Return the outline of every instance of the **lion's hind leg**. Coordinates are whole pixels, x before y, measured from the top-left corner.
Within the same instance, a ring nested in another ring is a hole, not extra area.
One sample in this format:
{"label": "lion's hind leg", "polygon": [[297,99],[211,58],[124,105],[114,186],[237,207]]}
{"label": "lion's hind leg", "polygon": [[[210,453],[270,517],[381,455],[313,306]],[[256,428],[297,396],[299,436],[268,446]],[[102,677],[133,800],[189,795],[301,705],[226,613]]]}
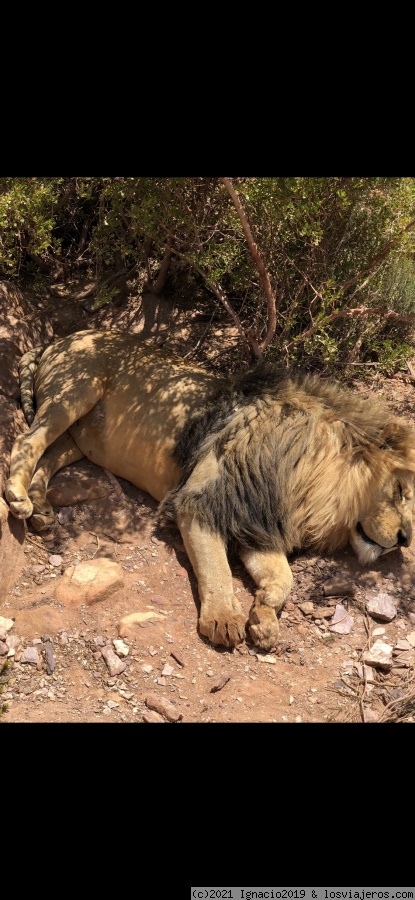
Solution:
{"label": "lion's hind leg", "polygon": [[31,483],[28,494],[33,507],[33,512],[30,519],[30,523],[36,532],[42,532],[50,529],[54,522],[54,511],[46,495],[49,482],[53,475],[62,468],[83,458],[84,454],[77,446],[69,433],[65,432],[46,450],[40,461]]}
{"label": "lion's hind leg", "polygon": [[279,633],[279,627],[277,615],[283,607],[286,599],[292,588],[293,576],[284,552],[249,550],[244,550],[239,554],[245,566],[258,586],[254,602],[251,608],[249,616],[249,630],[253,641],[260,649],[269,650],[277,644]]}
{"label": "lion's hind leg", "polygon": [[178,522],[186,550],[197,578],[200,603],[199,629],[201,634],[209,638],[212,643],[231,647],[240,643],[245,639],[246,617],[233,593],[232,575],[228,564],[225,545],[221,537],[202,527],[190,513],[178,517]]}
{"label": "lion's hind leg", "polygon": [[56,375],[55,393],[50,398],[46,390],[29,431],[22,434],[16,439],[11,452],[10,473],[5,492],[11,511],[16,517],[25,519],[31,516],[33,507],[28,493],[36,466],[47,448],[58,438],[76,421],[87,414],[96,404],[103,395],[105,389],[103,383],[96,377],[85,383],[71,381],[67,384],[60,386],[62,382]]}

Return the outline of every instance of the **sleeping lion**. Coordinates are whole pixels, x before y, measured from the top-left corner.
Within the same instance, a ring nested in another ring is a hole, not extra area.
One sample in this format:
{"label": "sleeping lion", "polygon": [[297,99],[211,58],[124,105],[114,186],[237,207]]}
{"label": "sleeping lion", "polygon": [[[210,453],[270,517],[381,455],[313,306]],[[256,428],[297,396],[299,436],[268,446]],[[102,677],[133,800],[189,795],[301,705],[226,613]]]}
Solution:
{"label": "sleeping lion", "polygon": [[84,456],[160,500],[161,519],[178,525],[198,582],[200,605],[199,631],[213,643],[232,647],[245,639],[246,616],[234,595],[226,548],[234,545],[258,588],[249,616],[249,632],[255,645],[269,651],[278,640],[278,616],[294,582],[286,556],[296,549],[332,552],[350,543],[362,564],[371,565],[382,555],[411,542],[415,470],[415,431],[376,401],[368,401],[334,383],[311,376],[280,377],[271,366],[261,365],[230,383],[143,343],[137,336],[119,332],[83,331],[23,356],[21,364],[21,397],[30,430],[16,438],[5,495],[14,516],[30,520],[38,532],[52,527],[54,513],[46,497],[49,479],[62,467]]}

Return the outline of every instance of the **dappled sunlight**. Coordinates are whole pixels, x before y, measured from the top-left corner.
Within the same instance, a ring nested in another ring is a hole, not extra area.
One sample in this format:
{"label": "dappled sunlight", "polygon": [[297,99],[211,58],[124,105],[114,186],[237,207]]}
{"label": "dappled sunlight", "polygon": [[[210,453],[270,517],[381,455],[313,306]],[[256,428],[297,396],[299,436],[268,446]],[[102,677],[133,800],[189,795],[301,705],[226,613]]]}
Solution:
{"label": "dappled sunlight", "polygon": [[[22,503],[35,468],[46,448],[68,429],[79,450],[90,460],[147,491],[159,501],[177,481],[181,471],[172,461],[172,452],[176,441],[189,416],[203,405],[218,380],[201,369],[183,368],[183,363],[143,343],[137,336],[116,332],[80,332],[53,345],[46,350],[38,367],[34,385],[37,403],[36,415],[29,433],[20,437],[13,450],[9,491],[10,498]],[[56,470],[63,464],[57,453]]]}

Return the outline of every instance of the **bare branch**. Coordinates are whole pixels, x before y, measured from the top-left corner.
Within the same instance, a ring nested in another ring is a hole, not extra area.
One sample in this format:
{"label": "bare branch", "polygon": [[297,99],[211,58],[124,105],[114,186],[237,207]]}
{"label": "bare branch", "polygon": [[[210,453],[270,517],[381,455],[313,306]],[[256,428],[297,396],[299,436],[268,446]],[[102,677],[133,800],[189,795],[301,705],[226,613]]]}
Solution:
{"label": "bare branch", "polygon": [[245,347],[251,350],[251,351],[256,358],[259,358],[262,354],[254,337],[249,333],[245,332],[239,317],[226,296],[220,284],[209,279],[204,270],[185,254],[178,250],[172,246],[171,252],[183,259],[196,271],[202,276],[208,288],[218,299],[222,304],[234,322],[236,327]]}
{"label": "bare branch", "polygon": [[258,344],[253,336],[257,349],[256,355],[261,355],[275,335],[277,319],[276,313],[277,309],[276,298],[272,290],[269,276],[252,235],[251,229],[238,195],[234,188],[233,184],[229,178],[220,178],[231,198],[238,214],[245,236],[251,256],[258,270],[260,278],[260,282],[265,294],[267,306],[268,320],[266,336]]}

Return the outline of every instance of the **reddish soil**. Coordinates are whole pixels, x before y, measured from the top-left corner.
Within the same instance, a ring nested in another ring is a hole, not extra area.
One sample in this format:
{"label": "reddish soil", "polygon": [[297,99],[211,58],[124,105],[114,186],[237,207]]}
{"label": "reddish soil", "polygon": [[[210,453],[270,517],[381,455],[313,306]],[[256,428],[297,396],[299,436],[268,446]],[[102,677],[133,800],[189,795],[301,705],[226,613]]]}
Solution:
{"label": "reddish soil", "polygon": [[[144,722],[149,711],[145,701],[152,695],[171,702],[183,722],[324,722],[377,721],[394,710],[395,720],[412,721],[412,707],[403,701],[410,696],[413,683],[413,662],[395,661],[391,671],[375,669],[373,685],[358,672],[363,652],[377,639],[374,630],[383,628],[382,640],[393,645],[415,631],[415,546],[388,554],[370,571],[360,568],[351,550],[327,558],[304,553],[291,559],[295,586],[280,619],[280,644],[271,654],[259,654],[249,640],[233,651],[211,646],[197,631],[198,600],[194,576],[178,535],[169,544],[155,526],[155,501],[118,478],[119,492],[104,472],[87,463],[79,463],[71,476],[76,487],[86,478],[89,501],[60,508],[53,542],[27,532],[24,551],[27,562],[16,584],[1,600],[0,615],[15,619],[12,632],[23,640],[3,684],[3,723],[42,722]],[[55,591],[65,569],[75,563],[105,556],[121,564],[125,586],[106,600],[89,605],[68,606],[56,600]],[[125,641],[129,651],[123,673],[112,677],[100,648],[118,638],[118,624],[123,616],[140,611],[155,614],[137,626],[134,636]],[[415,386],[404,378],[376,379],[369,389],[385,398],[397,414],[415,417]],[[365,613],[367,591],[386,591],[398,609],[392,622],[381,622]],[[317,609],[342,602],[354,621],[349,634],[330,633],[330,619],[320,617]],[[232,565],[236,593],[248,615],[254,585],[237,559]],[[326,582],[342,576],[350,587],[342,597],[324,596]],[[36,666],[19,662],[23,648],[37,645],[40,659]],[[44,637],[50,637],[55,666],[48,675]],[[298,606],[308,600],[314,604],[312,615],[304,613]],[[68,469],[54,478],[55,483],[69,478]],[[355,390],[369,390],[368,386],[355,382]]]}

